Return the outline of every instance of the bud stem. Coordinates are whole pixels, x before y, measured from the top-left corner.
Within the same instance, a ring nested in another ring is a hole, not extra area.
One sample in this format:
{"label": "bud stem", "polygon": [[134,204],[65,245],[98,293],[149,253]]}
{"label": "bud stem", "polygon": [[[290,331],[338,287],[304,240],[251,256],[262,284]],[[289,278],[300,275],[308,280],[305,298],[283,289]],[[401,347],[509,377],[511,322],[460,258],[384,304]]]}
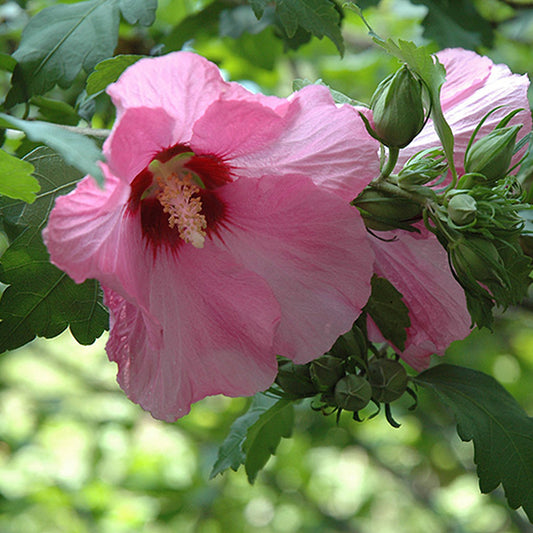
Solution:
{"label": "bud stem", "polygon": [[395,147],[389,147],[389,156],[387,162],[377,178],[373,183],[379,183],[386,179],[393,171],[398,159],[399,153],[399,148]]}

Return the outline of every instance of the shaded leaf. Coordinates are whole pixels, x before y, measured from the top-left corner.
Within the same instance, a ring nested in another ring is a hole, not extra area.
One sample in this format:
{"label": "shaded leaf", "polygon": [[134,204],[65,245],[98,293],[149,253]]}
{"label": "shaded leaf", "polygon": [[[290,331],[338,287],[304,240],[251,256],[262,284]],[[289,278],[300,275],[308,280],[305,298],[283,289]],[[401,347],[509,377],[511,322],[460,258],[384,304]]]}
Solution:
{"label": "shaded leaf", "polygon": [[247,412],[235,420],[230,429],[228,435],[219,449],[217,459],[210,474],[210,479],[230,468],[237,471],[240,466],[245,463],[246,457],[243,447],[249,428],[254,425],[262,414],[275,405],[276,400],[269,397],[261,393],[254,396],[251,404]]}
{"label": "shaded leaf", "polygon": [[136,62],[144,56],[140,55],[120,55],[103,61],[96,65],[93,73],[91,73],[87,80],[87,95],[92,95],[104,91],[108,85],[116,81],[124,71],[128,67]]}
{"label": "shaded leaf", "polygon": [[92,279],[78,285],[64,273],[51,264],[41,234],[57,196],[68,193],[82,176],[77,170],[67,166],[59,156],[46,147],[40,147],[27,156],[28,164],[34,164],[35,174],[42,186],[34,204],[28,205],[16,200],[0,199],[0,214],[11,243],[0,259],[0,281],[8,286],[3,293],[0,302],[0,352],[22,346],[37,336],[50,338],[56,336],[69,326],[74,337],[82,344],[91,344],[108,327],[108,314],[102,303],[101,291],[97,282]]}
{"label": "shaded leaf", "polygon": [[365,309],[377,326],[384,337],[401,350],[405,349],[405,343],[407,339],[407,329],[410,325],[409,311],[402,298],[402,294],[386,279],[373,275],[371,282],[372,290],[370,298],[365,307]]}
{"label": "shaded leaf", "polygon": [[271,407],[259,416],[257,420],[253,425],[249,427],[246,438],[243,444],[243,449],[246,455],[245,463],[245,468],[249,482],[254,483],[258,472],[264,467],[271,455],[274,455],[282,437],[287,438],[291,436],[294,423],[294,409],[291,400],[284,399],[280,399]]}
{"label": "shaded leaf", "polygon": [[42,94],[49,90],[57,83],[64,88],[68,87],[81,70],[90,71],[102,60],[111,57],[117,44],[120,18],[120,10],[129,22],[139,21],[147,25],[152,23],[157,5],[156,0],[91,0],[72,4],[59,4],[45,8],[32,18],[23,32],[19,48],[12,55],[18,63],[14,70],[11,89],[6,98],[7,107],[26,101],[30,96]]}
{"label": "shaded leaf", "polygon": [[3,150],[0,150],[0,195],[30,203],[34,201],[40,188],[38,181],[32,175],[34,168],[32,164],[17,158],[7,153]]}
{"label": "shaded leaf", "polygon": [[85,136],[50,123],[38,121],[28,121],[20,119],[1,113],[0,114],[0,127],[9,127],[23,131],[30,140],[45,144],[51,148],[56,152],[64,159],[66,163],[71,165],[85,174],[89,174],[95,178],[100,184],[103,183],[103,175],[96,161],[103,160],[103,156],[100,150],[92,140]]}
{"label": "shaded leaf", "polygon": [[414,380],[419,385],[433,389],[439,397],[454,413],[456,418],[458,434],[463,441],[473,440],[480,488],[483,493],[492,492],[501,482],[510,506],[515,509],[522,506],[529,518],[533,521],[533,418],[529,417],[515,400],[494,378],[477,371],[452,365],[442,364],[420,373]]}
{"label": "shaded leaf", "polygon": [[427,6],[428,12],[422,22],[424,29],[424,37],[437,42],[441,48],[452,47],[462,47],[474,50],[481,45],[492,47],[494,39],[494,34],[491,24],[482,17],[471,0],[455,0],[451,9],[448,1],[438,0],[410,0],[414,4],[421,4]]}

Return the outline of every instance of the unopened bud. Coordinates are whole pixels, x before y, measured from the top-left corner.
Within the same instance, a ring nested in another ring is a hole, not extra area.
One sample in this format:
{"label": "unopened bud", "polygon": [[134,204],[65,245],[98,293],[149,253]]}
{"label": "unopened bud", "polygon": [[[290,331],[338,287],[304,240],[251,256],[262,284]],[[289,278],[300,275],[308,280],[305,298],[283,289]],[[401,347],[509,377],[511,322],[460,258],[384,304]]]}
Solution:
{"label": "unopened bud", "polygon": [[380,231],[387,231],[410,224],[420,219],[422,215],[422,208],[418,203],[405,198],[394,196],[375,189],[367,188],[353,201],[353,204],[360,209],[365,224],[368,228]]}
{"label": "unopened bud", "polygon": [[505,176],[510,165],[514,150],[517,134],[521,126],[517,125],[507,127],[494,129],[493,131],[473,144],[466,154],[465,161],[465,171],[468,173],[475,173],[484,175],[486,179],[491,181],[501,178]]}
{"label": "unopened bud", "polygon": [[459,226],[463,226],[469,224],[475,220],[477,212],[477,207],[476,200],[468,194],[457,194],[450,199],[447,209],[448,214],[453,223]]}
{"label": "unopened bud", "polygon": [[353,374],[349,374],[337,382],[334,393],[335,402],[338,407],[345,410],[356,412],[364,408],[370,402],[372,394],[372,389],[368,381],[364,378]]}
{"label": "unopened bud", "polygon": [[503,286],[505,285],[504,277],[505,275],[505,270],[503,262],[496,248],[492,242],[482,237],[470,237],[468,238],[461,238],[449,245],[450,257],[455,271],[460,280],[468,282],[477,281],[483,283],[495,282]]}
{"label": "unopened bud", "polygon": [[402,148],[408,145],[422,129],[425,121],[425,114],[422,99],[422,82],[412,74],[408,67],[404,65],[393,75],[381,82],[372,97],[370,106],[373,112],[374,132],[382,143],[390,147]]}
{"label": "unopened bud", "polygon": [[310,366],[310,372],[311,378],[318,391],[325,391],[333,387],[341,377],[343,377],[345,373],[344,366],[344,361],[340,358],[328,355],[324,355],[313,361]]}
{"label": "unopened bud", "polygon": [[401,397],[407,388],[408,382],[408,377],[405,369],[402,364],[392,359],[374,359],[369,363],[368,372],[368,376],[372,390],[372,399],[378,402],[389,403]]}
{"label": "unopened bud", "polygon": [[295,397],[301,398],[309,396],[313,396],[317,392],[311,378],[308,365],[299,365],[295,364],[291,361],[284,361],[279,364],[278,370],[278,374],[276,378],[276,383],[286,392]]}

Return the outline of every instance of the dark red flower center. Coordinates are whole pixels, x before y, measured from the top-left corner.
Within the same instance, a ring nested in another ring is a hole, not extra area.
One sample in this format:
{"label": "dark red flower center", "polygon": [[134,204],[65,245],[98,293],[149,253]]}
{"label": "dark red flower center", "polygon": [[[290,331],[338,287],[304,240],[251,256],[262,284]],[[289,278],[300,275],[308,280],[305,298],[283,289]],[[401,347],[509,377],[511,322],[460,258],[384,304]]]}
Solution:
{"label": "dark red flower center", "polygon": [[185,242],[197,248],[202,248],[208,235],[217,229],[225,214],[225,207],[217,194],[217,189],[232,180],[231,172],[227,164],[217,156],[207,154],[195,155],[187,145],[175,145],[157,154],[152,161],[132,182],[128,207],[131,214],[140,214],[140,222],[143,235],[153,247],[154,253],[163,245],[175,250]]}

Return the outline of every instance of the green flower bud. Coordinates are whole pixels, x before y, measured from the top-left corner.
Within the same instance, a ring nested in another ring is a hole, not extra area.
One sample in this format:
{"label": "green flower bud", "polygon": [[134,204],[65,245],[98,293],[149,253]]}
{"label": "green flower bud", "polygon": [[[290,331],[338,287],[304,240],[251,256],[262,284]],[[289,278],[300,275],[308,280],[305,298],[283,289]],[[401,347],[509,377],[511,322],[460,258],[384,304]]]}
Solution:
{"label": "green flower bud", "polygon": [[498,179],[505,176],[510,165],[516,141],[517,134],[521,125],[513,126],[495,129],[490,133],[473,144],[466,154],[465,161],[465,169],[467,173],[476,173],[484,175],[490,181]]}
{"label": "green flower bud", "polygon": [[417,203],[411,200],[391,195],[375,189],[367,188],[352,202],[360,211],[367,227],[379,231],[386,231],[403,227],[420,219],[422,215],[422,207]]}
{"label": "green flower bud", "polygon": [[502,260],[495,246],[491,241],[481,237],[470,237],[468,238],[461,238],[449,245],[450,257],[455,271],[460,280],[468,284],[480,282],[485,284],[495,282],[503,286],[506,285],[504,280],[505,272],[505,268]]}
{"label": "green flower bud", "polygon": [[476,200],[468,194],[457,194],[451,198],[448,204],[447,211],[450,218],[456,225],[461,226],[469,224],[475,220],[477,212],[477,207]]}
{"label": "green flower bud", "polygon": [[310,366],[310,372],[311,378],[317,390],[321,391],[325,391],[333,387],[341,377],[343,377],[345,373],[344,366],[344,361],[340,358],[328,355],[324,355],[313,361]]}
{"label": "green flower bud", "polygon": [[299,365],[295,364],[291,361],[284,361],[279,364],[278,370],[278,374],[275,381],[285,392],[295,397],[301,398],[315,395],[317,391],[311,379],[309,365]]}
{"label": "green flower bud", "polygon": [[368,377],[372,390],[372,399],[377,402],[390,403],[402,396],[406,389],[408,384],[408,377],[405,369],[402,364],[392,359],[374,359],[369,363],[368,372]]}
{"label": "green flower bud", "polygon": [[372,96],[370,106],[373,112],[374,132],[382,143],[390,147],[402,148],[408,145],[422,129],[425,121],[425,114],[422,99],[422,82],[412,74],[408,67],[404,65],[393,75],[382,81]]}
{"label": "green flower bud", "polygon": [[339,408],[349,411],[357,412],[365,407],[370,402],[372,394],[372,389],[368,381],[364,378],[353,374],[349,374],[337,382],[334,393],[335,403]]}

